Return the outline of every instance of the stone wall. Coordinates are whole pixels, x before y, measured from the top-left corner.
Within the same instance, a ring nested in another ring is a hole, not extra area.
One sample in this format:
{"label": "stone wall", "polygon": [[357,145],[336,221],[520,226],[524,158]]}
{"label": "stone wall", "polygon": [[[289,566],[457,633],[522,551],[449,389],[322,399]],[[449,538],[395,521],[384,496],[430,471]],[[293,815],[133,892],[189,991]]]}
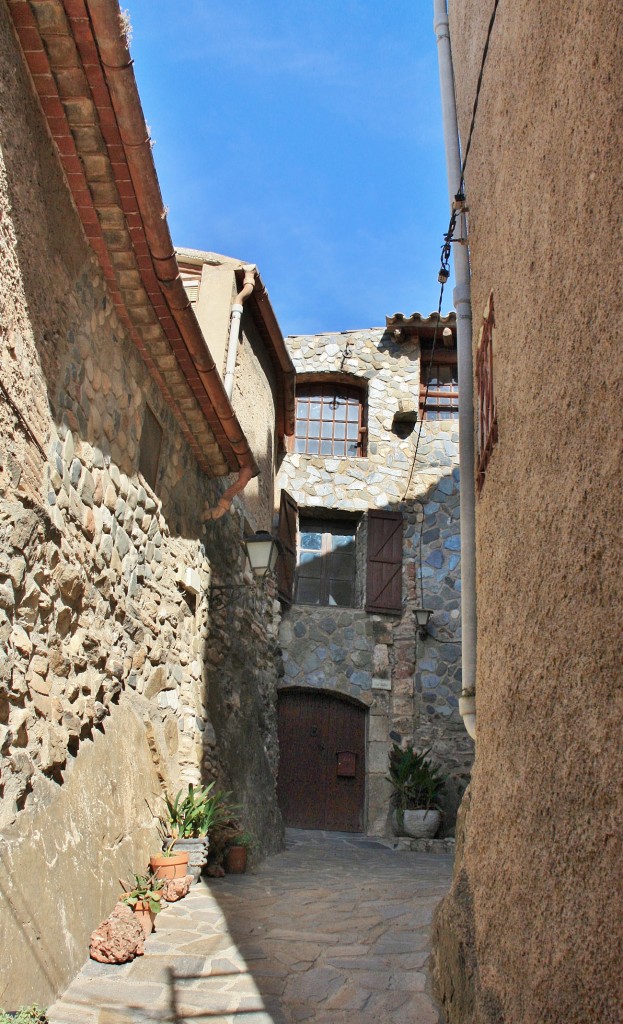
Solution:
{"label": "stone wall", "polygon": [[[157,822],[163,795],[187,783],[218,779],[248,811],[262,850],[280,843],[281,827],[275,803],[274,602],[259,592],[245,610],[235,664],[254,698],[228,721],[230,683],[226,673],[210,674],[219,645],[228,648],[209,598],[211,581],[242,583],[241,539],[244,510],[238,501],[235,512],[205,529],[199,520],[206,499],[213,506],[227,481],[209,481],[197,465],[175,418],[136,351],[110,301],[100,269],[88,247],[20,62],[4,6],[0,6],[0,90],[4,115],[0,129],[0,379],[3,389],[0,413],[0,774],[3,879],[0,894],[0,1006],[53,999],[86,956],[86,938],[115,899],[118,876],[145,867],[147,853],[159,846]],[[143,416],[148,405],[164,430],[159,468],[153,491],[138,471]],[[223,712],[209,715],[223,686]]]}
{"label": "stone wall", "polygon": [[[622,577],[615,553],[620,550],[623,414],[619,252],[623,72],[620,59],[623,19],[619,2],[537,5],[521,0],[499,5],[485,67],[477,119],[466,173],[475,345],[489,292],[494,296],[493,372],[499,431],[477,507],[478,656],[476,694],[478,735],[469,814],[463,830],[463,852],[451,893],[438,916],[437,989],[449,1024],[540,1024],[544,1022],[619,1024],[623,1002],[623,902],[621,891],[623,792],[620,782]],[[490,12],[476,0],[451,3],[451,27],[461,138],[466,140]]]}
{"label": "stone wall", "polygon": [[[372,330],[286,339],[298,373],[347,374],[367,382],[367,452],[364,458],[337,458],[291,453],[284,458],[277,482],[297,500],[301,513],[319,511],[326,516],[332,509],[361,516],[357,536],[357,608],[315,607],[294,604],[282,622],[280,634],[285,673],[279,687],[317,688],[355,699],[369,708],[367,784],[367,830],[386,833],[389,792],[384,778],[391,741],[429,748],[448,774],[445,829],[451,831],[460,794],[468,781],[473,749],[457,710],[461,686],[460,649],[460,559],[458,437],[456,420],[425,420],[411,481],[417,429],[401,438],[393,429],[393,416],[403,404],[418,409],[421,354],[417,340],[399,344],[383,329]],[[400,510],[403,515],[403,614],[378,616],[365,613],[366,511],[371,508]],[[429,637],[416,641],[413,610],[421,601],[422,584],[425,606],[434,610]],[[420,545],[422,557],[421,577],[419,571]]]}

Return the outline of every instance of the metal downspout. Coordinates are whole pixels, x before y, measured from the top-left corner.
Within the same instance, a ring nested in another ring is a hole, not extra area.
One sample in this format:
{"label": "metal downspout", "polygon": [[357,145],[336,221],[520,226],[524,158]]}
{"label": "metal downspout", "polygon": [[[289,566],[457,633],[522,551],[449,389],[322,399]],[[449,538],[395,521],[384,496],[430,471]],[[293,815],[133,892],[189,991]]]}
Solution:
{"label": "metal downspout", "polygon": [[233,395],[234,379],[240,332],[243,303],[253,290],[257,272],[255,265],[246,265],[244,269],[244,277],[243,286],[231,307],[231,315],[224,384],[225,391],[230,402]]}
{"label": "metal downspout", "polygon": [[[475,519],[474,416],[471,295],[468,245],[456,243],[453,248],[456,284],[453,297],[457,320],[457,356],[459,380],[459,455],[460,477],[461,587],[462,658],[462,696],[458,706],[466,729],[472,738],[476,739],[476,718],[475,695],[477,635]],[[434,27],[437,40],[443,124],[450,204],[459,190],[461,178],[461,163],[449,26],[446,0],[434,0]],[[467,226],[463,214],[457,221],[458,237],[467,238]]]}

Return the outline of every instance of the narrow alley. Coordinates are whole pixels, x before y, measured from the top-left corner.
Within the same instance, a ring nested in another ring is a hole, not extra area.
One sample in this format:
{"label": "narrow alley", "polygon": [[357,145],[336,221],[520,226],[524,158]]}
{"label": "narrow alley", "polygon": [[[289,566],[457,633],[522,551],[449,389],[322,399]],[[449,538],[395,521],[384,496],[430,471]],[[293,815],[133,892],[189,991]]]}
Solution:
{"label": "narrow alley", "polygon": [[137,1024],[150,1021],[180,1023],[211,1020],[215,1024],[297,1024],[306,1020],[315,1024],[370,1024],[379,1020],[394,1024],[436,1024],[441,1019],[429,994],[428,966],[430,921],[435,907],[449,886],[452,856],[400,852],[377,840],[343,834],[288,830],[286,851],[264,860],[255,873],[201,881],[182,902],[170,905],[158,919],[157,931],[147,940],[145,956],[119,967],[89,961],[58,1002],[48,1010],[49,1024]]}

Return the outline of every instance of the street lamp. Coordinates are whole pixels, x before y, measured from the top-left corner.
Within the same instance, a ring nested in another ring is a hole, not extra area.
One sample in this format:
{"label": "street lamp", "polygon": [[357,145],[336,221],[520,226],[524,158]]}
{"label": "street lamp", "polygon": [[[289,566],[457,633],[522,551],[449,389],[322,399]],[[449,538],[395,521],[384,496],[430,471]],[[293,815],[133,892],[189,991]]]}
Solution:
{"label": "street lamp", "polygon": [[428,635],[428,623],[433,612],[429,609],[421,608],[415,608],[414,611],[418,635],[420,640],[424,640]]}

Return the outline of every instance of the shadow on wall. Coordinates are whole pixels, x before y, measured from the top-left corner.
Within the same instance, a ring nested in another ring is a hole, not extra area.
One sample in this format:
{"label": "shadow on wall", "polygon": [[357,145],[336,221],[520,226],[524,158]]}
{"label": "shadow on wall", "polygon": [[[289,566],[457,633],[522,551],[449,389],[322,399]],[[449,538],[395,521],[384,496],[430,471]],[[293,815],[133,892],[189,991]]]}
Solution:
{"label": "shadow on wall", "polygon": [[275,505],[274,496],[274,482],[276,470],[275,461],[275,446],[272,432],[268,427],[265,432],[265,440],[262,445],[255,438],[250,442],[259,471],[258,476],[252,479],[245,489],[243,497],[245,515],[253,529],[265,529],[270,531],[272,524],[273,510]]}
{"label": "shadow on wall", "polygon": [[[378,766],[383,742],[388,748],[392,741],[413,744],[420,750],[429,749],[448,776],[445,809],[448,829],[453,826],[457,808],[470,776],[473,748],[457,709],[461,688],[459,491],[458,469],[431,465],[428,460],[421,470],[421,494],[416,498],[386,506],[403,514],[404,532],[402,549],[403,607],[401,614],[369,614],[361,604],[356,607],[334,604],[294,604],[283,617],[280,633],[285,670],[277,690],[324,692],[364,703],[387,717],[387,729],[383,740],[376,720],[374,749],[368,752]],[[305,587],[322,579],[325,597],[331,594],[331,580],[353,569],[349,546],[361,544],[360,532],[355,538],[339,537],[336,553],[313,552],[314,537],[309,536],[307,559],[303,567]],[[433,611],[426,639],[417,638],[414,609],[423,605]],[[322,526],[322,517],[333,518],[332,509],[300,508],[299,512]],[[357,552],[357,573],[365,576],[366,564]],[[358,579],[354,593],[365,593]],[[373,769],[385,775],[385,759],[382,768]]]}
{"label": "shadow on wall", "polygon": [[[2,403],[0,454],[11,479],[0,501],[0,541],[11,568],[0,611],[0,726],[4,747],[0,809],[6,887],[2,885],[0,1001],[7,1005],[52,1000],[84,959],[90,933],[115,902],[117,876],[142,869],[157,838],[158,794],[192,780],[219,778],[237,789],[232,797],[255,810],[254,824],[266,849],[280,840],[280,820],[269,782],[272,761],[265,751],[270,730],[271,659],[275,648],[264,619],[272,620],[272,600],[248,607],[232,663],[258,704],[222,697],[228,744],[220,750],[208,718],[205,661],[223,639],[210,631],[209,570],[222,580],[242,581],[241,518],[233,514],[205,529],[200,518],[206,500],[214,506],[226,482],[207,480],[197,467],[180,430],[112,309],[99,267],[88,248],[46,134],[33,107],[27,132],[19,113],[0,124],[0,152],[6,163],[5,215],[7,278],[11,284],[11,308],[3,310],[2,381],[23,418]],[[149,403],[164,429],[159,475],[152,491],[137,474],[143,413]],[[197,595],[180,589],[178,573],[193,570],[201,581]],[[218,689],[228,677],[219,670],[210,676],[210,699],[219,707]],[[239,748],[247,751],[228,776],[227,758]],[[261,801],[254,802],[255,773],[266,781]],[[34,883],[47,895],[34,906],[28,896]],[[110,794],[118,784],[124,799]]]}

